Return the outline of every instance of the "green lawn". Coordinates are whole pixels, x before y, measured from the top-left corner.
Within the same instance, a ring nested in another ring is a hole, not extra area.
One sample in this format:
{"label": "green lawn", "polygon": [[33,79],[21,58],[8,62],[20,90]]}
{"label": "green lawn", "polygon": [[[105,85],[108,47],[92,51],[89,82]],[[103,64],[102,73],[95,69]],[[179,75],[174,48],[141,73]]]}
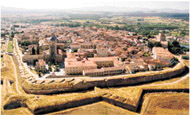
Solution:
{"label": "green lawn", "polygon": [[7,52],[12,53],[13,51],[13,43],[14,42],[10,41],[9,40]]}

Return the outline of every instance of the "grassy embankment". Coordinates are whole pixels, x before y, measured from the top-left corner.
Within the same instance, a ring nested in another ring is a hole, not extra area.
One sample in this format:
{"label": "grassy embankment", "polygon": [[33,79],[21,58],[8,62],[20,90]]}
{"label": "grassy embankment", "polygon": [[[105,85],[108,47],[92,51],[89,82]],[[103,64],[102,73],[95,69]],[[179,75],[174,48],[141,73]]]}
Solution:
{"label": "grassy embankment", "polygon": [[8,46],[7,52],[12,53],[13,51],[13,41],[9,41]]}
{"label": "grassy embankment", "polygon": [[12,65],[11,57],[7,55],[4,55],[3,60],[4,58],[5,68],[2,68],[1,71],[1,76],[2,78],[6,78],[10,80],[15,81],[14,70],[13,63]]}

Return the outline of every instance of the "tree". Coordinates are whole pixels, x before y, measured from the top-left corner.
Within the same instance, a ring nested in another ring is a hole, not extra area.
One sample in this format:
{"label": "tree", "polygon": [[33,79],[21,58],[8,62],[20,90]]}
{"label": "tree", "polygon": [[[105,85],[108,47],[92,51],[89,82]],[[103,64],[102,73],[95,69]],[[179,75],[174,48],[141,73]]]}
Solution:
{"label": "tree", "polygon": [[5,37],[5,33],[1,33],[1,37]]}
{"label": "tree", "polygon": [[37,71],[37,73],[39,76],[40,78],[41,76],[41,72],[39,71]]}
{"label": "tree", "polygon": [[35,59],[33,62],[33,66],[35,66],[37,61],[39,60]]}
{"label": "tree", "polygon": [[142,39],[142,37],[138,36],[137,38],[138,40]]}
{"label": "tree", "polygon": [[62,52],[66,52],[66,50],[64,49],[62,49]]}
{"label": "tree", "polygon": [[189,60],[189,56],[182,56],[183,59]]}
{"label": "tree", "polygon": [[35,55],[35,48],[33,46],[32,51],[32,55]]}
{"label": "tree", "polygon": [[145,52],[144,51],[143,56],[148,57],[150,56],[149,52]]}
{"label": "tree", "polygon": [[182,46],[182,50],[185,52],[189,52],[189,48],[183,47]]}
{"label": "tree", "polygon": [[12,31],[11,33],[11,38],[15,37],[14,36],[14,33]]}
{"label": "tree", "polygon": [[185,50],[180,46],[179,41],[178,43],[175,39],[174,41],[169,41],[168,44],[168,49],[171,53],[176,54],[182,54],[184,50],[185,51],[187,50]]}
{"label": "tree", "polygon": [[52,70],[51,66],[48,66],[48,70],[51,71],[52,71]]}
{"label": "tree", "polygon": [[117,24],[115,27],[115,30],[119,30],[119,28]]}
{"label": "tree", "polygon": [[31,42],[27,40],[28,41],[20,42],[22,46],[27,46],[31,44]]}
{"label": "tree", "polygon": [[154,45],[156,47],[161,47],[161,43],[159,42],[155,42]]}
{"label": "tree", "polygon": [[154,46],[154,44],[150,41],[148,41],[148,47],[152,49]]}
{"label": "tree", "polygon": [[127,47],[124,47],[123,50],[126,51],[127,49]]}
{"label": "tree", "polygon": [[149,33],[147,37],[150,38],[152,37]]}
{"label": "tree", "polygon": [[37,48],[37,54],[40,54],[40,49],[38,45]]}
{"label": "tree", "polygon": [[55,65],[55,71],[59,71],[59,65]]}
{"label": "tree", "polygon": [[181,30],[180,35],[180,36],[184,37],[186,34],[185,30]]}
{"label": "tree", "polygon": [[73,49],[73,52],[77,52],[79,50],[77,49]]}
{"label": "tree", "polygon": [[178,43],[175,39],[172,43],[173,46],[176,47],[180,47],[179,41]]}
{"label": "tree", "polygon": [[48,66],[51,66],[51,64],[52,63],[48,62]]}

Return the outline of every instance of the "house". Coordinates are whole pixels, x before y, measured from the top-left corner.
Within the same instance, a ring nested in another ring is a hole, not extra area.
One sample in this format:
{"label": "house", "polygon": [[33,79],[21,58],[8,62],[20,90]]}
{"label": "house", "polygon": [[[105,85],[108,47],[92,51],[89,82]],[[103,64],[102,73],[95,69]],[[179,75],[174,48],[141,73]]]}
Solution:
{"label": "house", "polygon": [[114,75],[121,74],[125,72],[125,68],[122,66],[118,67],[109,67],[105,68],[97,69],[84,70],[83,73],[84,76],[93,76],[91,77],[99,76]]}
{"label": "house", "polygon": [[128,73],[133,73],[142,71],[146,71],[149,70],[148,64],[144,62],[144,60],[140,58],[141,59],[137,59],[133,60],[135,59],[131,60],[131,62],[127,64],[126,64],[125,68],[127,69],[125,70],[130,72]]}
{"label": "house", "polygon": [[83,60],[81,61],[75,61],[65,62],[65,73],[68,75],[74,75],[83,74],[81,73],[85,70],[96,69],[97,67],[97,66],[94,62],[90,61]]}
{"label": "house", "polygon": [[47,71],[46,64],[46,63],[43,59],[39,59],[37,63],[36,61],[36,64],[35,69],[38,70],[43,71],[41,72],[46,72]]}
{"label": "house", "polygon": [[161,47],[153,47],[152,51],[153,55],[153,58],[159,60],[163,62],[170,63],[170,66],[174,65],[176,63],[175,60],[174,55],[167,50]]}
{"label": "house", "polygon": [[161,42],[162,41],[166,41],[166,35],[165,37],[164,33],[159,33],[157,37],[157,40]]}
{"label": "house", "polygon": [[96,50],[99,57],[108,57],[109,54],[108,49],[102,48],[97,48]]}

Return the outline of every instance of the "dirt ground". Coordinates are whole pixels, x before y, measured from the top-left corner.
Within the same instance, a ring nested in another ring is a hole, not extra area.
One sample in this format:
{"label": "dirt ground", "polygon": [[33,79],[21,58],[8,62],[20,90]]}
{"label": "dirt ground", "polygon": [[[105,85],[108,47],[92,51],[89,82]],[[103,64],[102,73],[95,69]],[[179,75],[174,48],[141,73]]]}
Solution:
{"label": "dirt ground", "polygon": [[57,112],[48,114],[49,115],[127,115],[125,114],[132,115],[137,115],[137,113],[126,110],[116,106],[110,104],[105,102],[99,102],[95,103],[79,107],[73,108],[68,110],[62,111]]}
{"label": "dirt ground", "polygon": [[172,115],[188,115],[189,113],[189,94],[187,93],[150,93],[145,95],[144,98],[143,107],[142,105],[141,113],[144,115],[148,115],[152,114],[163,115],[167,114]]}

